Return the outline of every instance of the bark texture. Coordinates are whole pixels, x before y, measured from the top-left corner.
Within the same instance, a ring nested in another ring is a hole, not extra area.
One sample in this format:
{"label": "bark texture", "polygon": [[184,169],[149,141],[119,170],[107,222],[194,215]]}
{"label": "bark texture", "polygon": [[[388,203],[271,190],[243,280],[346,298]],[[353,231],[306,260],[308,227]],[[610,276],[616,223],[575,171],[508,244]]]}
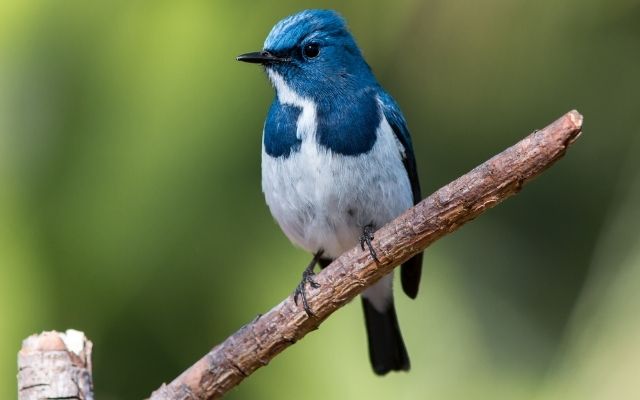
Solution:
{"label": "bark texture", "polygon": [[394,268],[432,243],[509,197],[519,192],[525,184],[544,171],[565,154],[567,149],[581,133],[583,116],[573,110],[540,131],[536,131],[521,141],[440,189],[375,233],[373,244],[381,264],[374,263],[367,251],[355,248],[342,255],[315,277],[320,286],[319,290],[308,287],[308,301],[316,316],[308,317],[301,307],[296,306],[291,295],[265,314],[246,325],[213,349],[169,384],[165,384],[152,394],[151,400],[218,399],[256,370],[265,365],[279,353],[315,329],[330,315]]}
{"label": "bark texture", "polygon": [[92,372],[91,359],[92,344],[81,331],[68,330],[64,333],[53,331],[31,336],[24,341],[18,356],[18,399],[23,400],[64,399],[93,400]]}

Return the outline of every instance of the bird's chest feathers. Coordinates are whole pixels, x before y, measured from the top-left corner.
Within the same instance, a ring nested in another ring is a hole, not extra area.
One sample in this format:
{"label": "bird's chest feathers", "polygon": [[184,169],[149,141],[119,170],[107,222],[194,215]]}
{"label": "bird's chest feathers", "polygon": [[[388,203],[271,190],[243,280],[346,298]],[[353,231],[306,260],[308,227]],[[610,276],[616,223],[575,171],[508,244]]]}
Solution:
{"label": "bird's chest feathers", "polygon": [[392,129],[379,111],[376,98],[360,103],[355,107],[345,104],[341,110],[329,108],[291,94],[286,98],[279,90],[279,97],[271,107],[264,131],[262,170],[262,185],[270,210],[290,239],[311,251],[321,247],[337,256],[356,241],[363,226],[369,224],[382,225],[411,205],[411,191]]}
{"label": "bird's chest feathers", "polygon": [[270,109],[265,123],[263,141],[266,153],[273,157],[287,157],[299,151],[303,141],[314,141],[322,148],[336,154],[354,156],[370,151],[376,140],[376,130],[380,124],[382,117],[375,94],[371,91],[362,91],[357,95],[338,97],[327,96],[328,98],[318,101],[301,96],[288,86],[280,76],[275,73],[269,74],[277,90],[277,96]]}

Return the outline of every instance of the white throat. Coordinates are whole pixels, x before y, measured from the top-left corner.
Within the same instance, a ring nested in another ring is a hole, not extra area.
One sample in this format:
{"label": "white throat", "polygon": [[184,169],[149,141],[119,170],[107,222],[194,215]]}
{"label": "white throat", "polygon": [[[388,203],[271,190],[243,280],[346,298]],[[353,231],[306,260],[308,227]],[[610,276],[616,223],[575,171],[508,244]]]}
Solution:
{"label": "white throat", "polygon": [[278,100],[281,104],[294,106],[302,110],[297,120],[296,133],[297,138],[301,140],[308,138],[314,138],[317,125],[317,110],[316,103],[310,99],[302,96],[294,91],[285,81],[281,75],[268,68],[267,70],[268,75],[276,91]]}

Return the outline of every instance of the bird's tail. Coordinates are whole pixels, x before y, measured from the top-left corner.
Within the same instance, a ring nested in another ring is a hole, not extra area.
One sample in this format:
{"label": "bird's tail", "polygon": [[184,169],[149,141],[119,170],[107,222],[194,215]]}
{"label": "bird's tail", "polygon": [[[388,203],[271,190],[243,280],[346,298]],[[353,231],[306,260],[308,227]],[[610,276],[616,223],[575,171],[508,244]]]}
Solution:
{"label": "bird's tail", "polygon": [[410,368],[410,361],[400,331],[393,301],[389,302],[385,311],[381,312],[377,310],[366,298],[362,297],[368,339],[369,353],[370,359],[374,372],[379,375],[383,375],[393,370],[397,371],[402,370],[408,371]]}

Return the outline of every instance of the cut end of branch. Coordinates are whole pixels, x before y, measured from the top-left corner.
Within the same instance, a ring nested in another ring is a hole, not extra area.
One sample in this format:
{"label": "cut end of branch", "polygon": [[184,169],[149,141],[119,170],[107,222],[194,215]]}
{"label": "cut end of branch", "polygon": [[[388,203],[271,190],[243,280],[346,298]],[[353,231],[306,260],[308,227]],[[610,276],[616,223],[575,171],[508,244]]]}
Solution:
{"label": "cut end of branch", "polygon": [[86,337],[83,332],[73,329],[69,329],[64,332],[50,331],[45,331],[40,334],[36,334],[32,335],[23,341],[21,352],[46,351],[70,351],[79,356],[88,349],[91,343]]}
{"label": "cut end of branch", "polygon": [[566,114],[566,117],[570,120],[574,127],[574,130],[578,132],[566,143],[570,145],[581,136],[582,132],[583,121],[584,117],[575,109]]}
{"label": "cut end of branch", "polygon": [[18,355],[18,392],[20,400],[64,398],[86,400],[93,399],[91,354],[93,343],[87,339],[83,332],[70,329],[65,332],[48,331],[37,335],[33,335],[24,340],[22,347]]}
{"label": "cut end of branch", "polygon": [[574,109],[567,113],[567,116],[572,122],[577,129],[581,129],[583,124],[583,119],[584,119],[583,115],[578,112],[578,111]]}

